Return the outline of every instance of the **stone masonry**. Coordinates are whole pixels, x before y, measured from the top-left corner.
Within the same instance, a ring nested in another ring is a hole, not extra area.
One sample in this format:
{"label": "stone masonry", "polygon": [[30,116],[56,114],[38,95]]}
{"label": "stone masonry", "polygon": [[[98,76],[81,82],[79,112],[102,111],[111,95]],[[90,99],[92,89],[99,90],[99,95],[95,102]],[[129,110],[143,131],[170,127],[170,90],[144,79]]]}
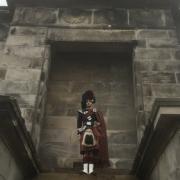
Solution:
{"label": "stone masonry", "polygon": [[[47,90],[47,86],[49,75],[49,69],[51,62],[51,44],[64,41],[73,42],[79,41],[84,42],[136,42],[136,47],[134,47],[132,62],[133,72],[133,79],[135,99],[135,115],[139,142],[141,138],[151,110],[152,104],[157,97],[172,97],[176,98],[180,97],[179,85],[180,79],[180,51],[177,39],[175,28],[170,10],[156,9],[73,9],[51,8],[41,8],[17,7],[16,9],[3,52],[1,51],[0,67],[3,71],[0,86],[0,93],[11,95],[17,98],[28,129],[31,133],[34,141],[38,149],[41,128],[44,120],[44,113],[46,101]],[[142,116],[146,116],[146,122],[142,121]]]}

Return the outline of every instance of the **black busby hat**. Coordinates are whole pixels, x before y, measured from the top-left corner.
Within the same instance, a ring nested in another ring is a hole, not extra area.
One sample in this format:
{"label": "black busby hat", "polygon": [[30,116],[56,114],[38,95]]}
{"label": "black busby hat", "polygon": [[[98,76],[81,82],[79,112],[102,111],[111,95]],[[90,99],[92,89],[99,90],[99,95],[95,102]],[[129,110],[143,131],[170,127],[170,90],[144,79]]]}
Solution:
{"label": "black busby hat", "polygon": [[86,108],[86,101],[89,100],[93,100],[93,103],[97,102],[96,101],[96,99],[92,90],[88,90],[84,92],[82,96],[81,106],[83,110],[84,109]]}

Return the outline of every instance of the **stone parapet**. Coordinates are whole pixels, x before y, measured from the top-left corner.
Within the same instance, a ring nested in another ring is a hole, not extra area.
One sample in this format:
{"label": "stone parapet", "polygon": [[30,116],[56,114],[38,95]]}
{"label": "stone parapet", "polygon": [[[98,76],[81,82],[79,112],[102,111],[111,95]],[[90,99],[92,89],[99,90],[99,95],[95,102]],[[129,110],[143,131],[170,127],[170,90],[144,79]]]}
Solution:
{"label": "stone parapet", "polygon": [[16,7],[15,14],[13,20],[13,25],[21,25],[49,26],[65,27],[74,28],[96,28],[100,29],[105,28],[105,29],[136,28],[153,28],[155,29],[160,28],[164,29],[172,27],[173,29],[174,25],[173,18],[171,14],[170,10],[156,9],[120,9],[122,8],[87,9],[74,8],[70,9],[66,8],[48,8],[20,7]]}

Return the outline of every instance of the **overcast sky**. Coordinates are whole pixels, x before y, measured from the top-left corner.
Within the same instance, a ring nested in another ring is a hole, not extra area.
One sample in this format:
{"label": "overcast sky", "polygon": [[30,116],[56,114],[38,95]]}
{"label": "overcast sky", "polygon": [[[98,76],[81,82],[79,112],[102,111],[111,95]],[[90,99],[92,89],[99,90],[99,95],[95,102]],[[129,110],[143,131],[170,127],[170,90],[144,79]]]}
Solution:
{"label": "overcast sky", "polygon": [[0,0],[0,6],[7,6],[6,0]]}

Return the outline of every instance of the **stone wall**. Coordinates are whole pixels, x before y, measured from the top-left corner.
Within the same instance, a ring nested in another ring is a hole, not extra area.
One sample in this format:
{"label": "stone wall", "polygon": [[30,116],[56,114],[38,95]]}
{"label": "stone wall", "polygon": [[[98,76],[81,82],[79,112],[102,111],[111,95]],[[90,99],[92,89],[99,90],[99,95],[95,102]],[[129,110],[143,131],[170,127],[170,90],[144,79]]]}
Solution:
{"label": "stone wall", "polygon": [[[9,19],[8,15],[9,17],[8,11],[1,8],[0,9],[0,53],[2,54],[4,48],[5,42],[6,39],[8,34],[9,28]],[[2,68],[0,68],[0,80],[4,78],[6,71],[6,69]]]}
{"label": "stone wall", "polygon": [[[1,138],[0,140],[0,180],[23,180],[23,176],[22,173],[15,160],[2,140]],[[8,35],[9,27],[9,13],[7,10],[3,9],[0,6],[0,56],[1,56],[0,58],[2,58],[4,50],[5,42]],[[0,85],[5,77],[7,71],[6,67],[2,66],[0,66]]]}
{"label": "stone wall", "polygon": [[[180,158],[179,154],[180,148],[180,132],[178,131],[168,145],[165,151],[161,156],[158,162],[151,175],[150,179],[153,180],[167,180],[171,179],[172,180],[176,180],[180,178]],[[180,41],[180,25],[179,20],[180,16],[180,12],[179,8],[180,4],[178,0],[175,0],[174,3],[173,13],[175,21],[177,36],[179,39],[179,43]],[[172,68],[176,71],[179,72],[180,67],[178,65],[174,65],[177,67]],[[175,82],[180,82],[178,79],[179,75],[176,75],[177,81]],[[171,93],[172,95],[174,92],[174,90],[172,90]],[[176,57],[178,56],[175,57],[178,59],[180,59]],[[178,52],[177,55],[179,54]]]}
{"label": "stone wall", "polygon": [[10,29],[8,39],[7,37],[5,48],[0,61],[1,67],[7,70],[6,71],[5,75],[1,82],[1,86],[0,90],[1,94],[4,94],[16,97],[20,106],[22,114],[25,120],[27,128],[32,134],[33,139],[36,145],[38,144],[39,140],[40,127],[43,111],[46,90],[45,85],[46,77],[43,76],[44,71],[46,71],[49,61],[46,60],[49,58],[48,50],[49,48],[44,42],[46,38],[46,28],[41,28],[31,27],[33,28],[25,27],[11,27]]}
{"label": "stone wall", "polygon": [[13,20],[13,25],[23,25],[48,26],[46,27],[54,26],[58,27],[85,28],[120,28],[118,29],[127,28],[153,28],[168,29],[174,27],[173,20],[170,10],[154,9],[122,9],[118,8],[108,9],[82,9],[48,8],[29,8],[20,7],[16,9],[15,14]]}
{"label": "stone wall", "polygon": [[140,120],[144,113],[147,121],[149,116],[154,99],[158,97],[180,97],[179,88],[180,53],[175,28],[170,10],[156,9],[151,9],[147,10],[143,9],[75,9],[49,8],[35,8],[17,7],[14,16],[5,47],[0,60],[0,67],[5,70],[1,80],[0,91],[1,94],[8,94],[17,98],[24,118],[25,118],[27,127],[31,131],[34,142],[38,147],[41,126],[44,114],[44,107],[46,103],[47,83],[49,71],[50,59],[50,43],[63,41],[106,42],[132,42],[136,41],[138,45],[134,49],[133,58],[134,84],[136,116],[138,133],[138,140],[140,141],[146,122]]}
{"label": "stone wall", "polygon": [[9,150],[1,139],[0,140],[0,160],[1,158],[0,165],[0,180],[23,180],[24,178],[22,174],[21,170],[17,164],[15,160],[9,151]]}
{"label": "stone wall", "polygon": [[171,141],[167,147],[165,151],[161,156],[150,178],[152,180],[167,180],[171,179],[172,180],[176,180],[180,178],[180,158],[179,154],[180,148],[180,132],[177,132],[175,136]]}
{"label": "stone wall", "polygon": [[177,34],[179,39],[179,43],[180,41],[180,21],[179,23],[180,15],[180,1],[178,0],[174,0],[173,3],[173,7],[172,12],[174,19],[176,27]]}

